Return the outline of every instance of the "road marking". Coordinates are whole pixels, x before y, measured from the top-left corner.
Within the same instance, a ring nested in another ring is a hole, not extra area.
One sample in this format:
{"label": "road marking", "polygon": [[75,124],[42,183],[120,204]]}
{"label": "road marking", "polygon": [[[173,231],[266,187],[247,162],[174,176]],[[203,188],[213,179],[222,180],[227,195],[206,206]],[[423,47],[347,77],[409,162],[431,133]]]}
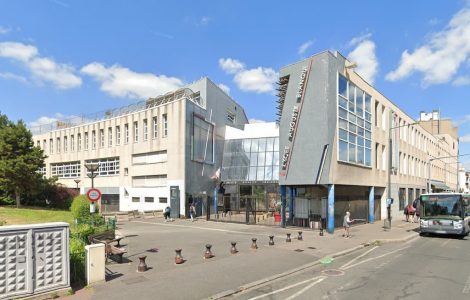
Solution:
{"label": "road marking", "polygon": [[350,265],[344,268],[344,270],[350,269],[351,268],[362,264],[370,261],[384,257],[392,254],[397,252],[411,247],[412,246],[407,246],[384,254],[364,260],[355,264]]}
{"label": "road marking", "polygon": [[364,253],[359,256],[354,258],[339,268],[339,269],[343,270],[346,267],[359,259],[363,257],[374,250],[380,246],[376,246],[371,249],[370,249]]}
{"label": "road marking", "polygon": [[467,280],[463,290],[462,291],[463,294],[469,294],[470,292],[470,275]]}
{"label": "road marking", "polygon": [[441,246],[444,247],[449,243],[450,239],[448,239],[444,242],[443,242]]}
{"label": "road marking", "polygon": [[303,284],[309,282],[325,277],[326,276],[318,276],[313,278],[299,282],[285,287],[271,292],[254,297],[249,299],[250,300],[255,300],[259,299],[272,295],[279,293],[292,288]]}
{"label": "road marking", "polygon": [[326,279],[327,278],[326,276],[318,279],[302,289],[296,293],[285,299],[286,300],[290,300],[294,299],[302,294],[312,287]]}

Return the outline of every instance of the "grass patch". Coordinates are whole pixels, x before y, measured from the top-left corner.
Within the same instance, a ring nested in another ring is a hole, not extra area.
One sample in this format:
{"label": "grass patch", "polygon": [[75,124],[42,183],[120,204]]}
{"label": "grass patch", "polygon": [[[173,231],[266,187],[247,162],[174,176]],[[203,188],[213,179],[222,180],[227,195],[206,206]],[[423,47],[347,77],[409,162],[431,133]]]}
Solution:
{"label": "grass patch", "polygon": [[73,217],[70,211],[39,208],[32,208],[30,207],[24,208],[0,207],[0,219],[7,223],[3,225],[31,224],[35,223],[58,222],[66,222],[73,225]]}

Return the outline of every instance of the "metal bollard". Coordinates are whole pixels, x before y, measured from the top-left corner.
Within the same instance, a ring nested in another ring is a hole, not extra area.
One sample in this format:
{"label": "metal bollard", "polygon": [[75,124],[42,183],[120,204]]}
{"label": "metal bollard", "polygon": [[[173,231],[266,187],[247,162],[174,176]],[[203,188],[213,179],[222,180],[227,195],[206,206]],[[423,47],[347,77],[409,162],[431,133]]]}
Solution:
{"label": "metal bollard", "polygon": [[231,243],[231,247],[230,252],[231,254],[235,254],[239,252],[238,251],[236,248],[236,242],[232,241]]}
{"label": "metal bollard", "polygon": [[145,261],[146,257],[147,256],[140,256],[138,257],[140,261],[138,266],[138,270],[136,271],[140,272],[144,272],[147,271],[147,266]]}
{"label": "metal bollard", "polygon": [[291,236],[290,238],[291,234],[292,233],[287,233],[286,243],[287,242],[291,242]]}
{"label": "metal bollard", "polygon": [[204,254],[204,258],[206,259],[210,259],[210,258],[214,257],[213,252],[212,254],[211,249],[212,245],[210,244],[206,244],[206,250]]}
{"label": "metal bollard", "polygon": [[302,233],[302,231],[300,231],[299,230],[297,239],[299,240],[303,240]]}
{"label": "metal bollard", "polygon": [[256,238],[252,238],[252,242],[251,249],[255,250],[258,249],[257,243],[257,239]]}
{"label": "metal bollard", "polygon": [[269,237],[270,241],[269,239],[269,245],[272,246],[274,245],[274,237],[275,236],[271,235]]}
{"label": "metal bollard", "polygon": [[183,249],[175,249],[176,254],[175,259],[175,263],[177,264],[181,264],[185,262],[185,261],[182,256],[181,254],[182,250]]}

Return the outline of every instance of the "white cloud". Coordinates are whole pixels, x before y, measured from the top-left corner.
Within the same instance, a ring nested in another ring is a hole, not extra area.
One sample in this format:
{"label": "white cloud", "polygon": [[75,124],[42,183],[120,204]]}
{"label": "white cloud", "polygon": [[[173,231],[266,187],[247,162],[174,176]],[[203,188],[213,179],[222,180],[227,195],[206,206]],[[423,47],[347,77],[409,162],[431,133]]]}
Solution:
{"label": "white cloud", "polygon": [[211,18],[206,16],[204,16],[200,19],[199,24],[200,25],[204,26],[207,25],[211,20]]}
{"label": "white cloud", "polygon": [[354,70],[360,75],[368,82],[373,85],[378,71],[379,64],[375,52],[376,47],[374,42],[370,38],[372,34],[368,34],[362,36],[353,38],[349,44],[356,47],[349,53],[348,58],[349,60],[357,63],[358,67]]}
{"label": "white cloud", "polygon": [[258,119],[251,118],[250,120],[249,118],[249,122],[250,124],[257,123],[267,123],[267,121]]}
{"label": "white cloud", "polygon": [[230,93],[230,88],[226,85],[221,83],[217,85],[220,87],[218,88],[221,88],[228,96]]}
{"label": "white cloud", "polygon": [[97,62],[93,62],[85,66],[81,69],[81,72],[90,76],[98,82],[100,83],[100,89],[104,92],[115,97],[123,97],[141,99],[145,99],[149,97],[154,97],[182,87],[184,83],[183,81],[177,78],[163,75],[157,75],[149,73],[138,73],[119,65],[114,65],[110,67],[107,67],[102,64]]}
{"label": "white cloud", "polygon": [[0,72],[0,78],[8,80],[15,80],[22,83],[28,83],[28,81],[25,77],[21,76],[8,72]]}
{"label": "white cloud", "polygon": [[353,38],[349,43],[349,46],[355,46],[360,43],[366,40],[371,40],[369,39],[373,36],[372,35],[371,33],[367,33]]}
{"label": "white cloud", "polygon": [[11,30],[11,28],[0,26],[0,35],[4,34],[8,34]]}
{"label": "white cloud", "polygon": [[461,136],[459,139],[460,142],[463,143],[470,143],[470,134],[466,134],[468,135]]}
{"label": "white cloud", "polygon": [[422,82],[425,87],[434,84],[440,84],[449,82],[457,72],[462,63],[466,61],[470,54],[470,7],[468,5],[455,14],[444,29],[431,35],[429,40],[419,47],[410,52],[409,50],[405,50],[402,54],[399,65],[396,70],[392,71],[386,75],[386,79],[390,81],[395,81],[406,78],[415,72],[419,72],[423,74]]}
{"label": "white cloud", "polygon": [[461,86],[470,85],[470,77],[468,76],[460,76],[456,78],[452,83],[453,86],[457,86],[457,87]]}
{"label": "white cloud", "polygon": [[301,45],[298,50],[298,54],[300,55],[304,55],[307,50],[313,45],[313,40],[310,40],[306,42]]}
{"label": "white cloud", "polygon": [[229,58],[220,58],[219,61],[219,65],[222,70],[229,74],[234,74],[244,69],[245,67],[245,65],[239,61],[235,59]]}
{"label": "white cloud", "polygon": [[219,65],[226,73],[230,74],[234,74],[234,81],[239,89],[246,91],[260,93],[271,93],[274,91],[275,87],[274,87],[279,75],[276,71],[271,68],[258,67],[251,69],[246,69],[245,64],[235,59],[229,58],[220,58],[219,61]]}
{"label": "white cloud", "polygon": [[49,82],[59,89],[66,89],[78,87],[82,84],[81,78],[75,75],[75,70],[71,65],[57,63],[53,59],[40,56],[38,50],[35,46],[14,42],[2,42],[0,45],[0,57],[9,58],[21,62],[30,72],[33,78],[41,82]]}
{"label": "white cloud", "polygon": [[81,119],[80,117],[73,115],[65,115],[61,113],[57,113],[50,117],[48,116],[42,116],[37,119],[38,120],[33,121],[28,124],[31,127],[37,127],[43,125],[48,125],[62,120],[71,120],[79,118]]}

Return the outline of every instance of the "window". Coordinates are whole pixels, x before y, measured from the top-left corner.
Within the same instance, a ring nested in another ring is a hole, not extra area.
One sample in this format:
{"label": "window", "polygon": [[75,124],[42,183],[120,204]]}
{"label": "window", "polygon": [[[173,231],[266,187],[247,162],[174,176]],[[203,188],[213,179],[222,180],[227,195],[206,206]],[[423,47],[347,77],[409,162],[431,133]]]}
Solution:
{"label": "window", "polygon": [[146,141],[148,140],[148,126],[147,119],[144,119],[143,122],[143,140]]}
{"label": "window", "polygon": [[100,146],[101,148],[105,146],[105,142],[104,129],[100,129]]}
{"label": "window", "polygon": [[43,142],[43,150],[46,151],[47,143],[46,139],[44,139]]}
{"label": "window", "polygon": [[140,197],[132,197],[132,202],[136,203],[140,202]]}
{"label": "window", "polygon": [[382,170],[388,170],[386,169],[387,165],[387,161],[386,148],[385,146],[382,146]]}
{"label": "window", "polygon": [[154,201],[154,197],[145,197],[144,200],[144,202],[149,203],[153,203]]}
{"label": "window", "polygon": [[[99,167],[96,173],[98,177],[99,176],[106,176],[119,175],[119,171],[120,167],[119,162],[119,157],[113,157],[109,158],[104,158],[93,160],[88,160],[84,162],[87,163],[95,163],[99,164]],[[89,172],[86,174],[90,174]]]}
{"label": "window", "polygon": [[167,161],[167,152],[168,151],[164,150],[162,151],[152,152],[132,155],[132,164],[149,164],[165,162]]}
{"label": "window", "polygon": [[57,137],[56,140],[56,147],[57,147],[56,149],[57,153],[60,153],[61,147],[61,142],[60,137]]}
{"label": "window", "polygon": [[366,93],[347,80],[344,76],[338,74],[338,140],[338,161],[350,162],[367,166],[371,166],[371,136],[371,103],[372,101],[371,96]]}
{"label": "window", "polygon": [[154,139],[158,137],[158,117],[154,117],[152,118],[153,126],[153,137]]}
{"label": "window", "polygon": [[50,139],[49,142],[49,151],[52,155],[53,151],[54,153],[53,148],[54,150],[53,145],[53,139]]}
{"label": "window", "polygon": [[133,187],[157,187],[166,186],[167,184],[167,175],[165,174],[163,175],[158,175],[140,176],[136,176],[132,177],[132,183]]}
{"label": "window", "polygon": [[45,166],[40,168],[39,169],[37,172],[37,173],[43,175],[41,176],[46,177],[46,168]]}
{"label": "window", "polygon": [[128,168],[124,168],[124,175],[127,176],[128,176],[129,172],[128,173]]}
{"label": "window", "polygon": [[77,135],[77,150],[80,151],[81,151],[81,135],[79,132]]}
{"label": "window", "polygon": [[92,132],[92,149],[96,149],[96,133],[94,129]]}
{"label": "window", "polygon": [[192,159],[196,161],[202,162],[213,163],[213,132],[214,126],[200,117],[194,114],[193,119],[192,147]]}
{"label": "window", "polygon": [[386,111],[386,107],[384,106],[382,106],[382,129],[385,130],[387,129],[387,124]]}
{"label": "window", "polygon": [[74,135],[71,135],[71,151],[74,152],[75,150],[75,139]]}
{"label": "window", "polygon": [[113,142],[112,127],[108,127],[108,147],[111,147]]}
{"label": "window", "polygon": [[400,188],[399,191],[399,211],[404,210],[405,206],[406,198],[406,188]]}
{"label": "window", "polygon": [[64,147],[64,152],[67,152],[68,150],[68,137],[66,136],[64,136],[64,142],[63,149]]}
{"label": "window", "polygon": [[116,134],[116,145],[120,145],[121,135],[120,126],[116,126],[115,132]]}
{"label": "window", "polygon": [[75,178],[80,177],[80,167],[81,169],[80,161],[75,161],[71,162],[67,162],[61,163],[51,164],[51,176],[54,176],[60,178]]}
{"label": "window", "polygon": [[129,142],[129,125],[127,124],[124,125],[125,129],[125,144],[128,144]]}
{"label": "window", "polygon": [[236,114],[229,110],[227,110],[227,121],[232,124],[234,124],[236,120]]}
{"label": "window", "polygon": [[165,197],[159,197],[159,203],[167,203],[167,198]]}
{"label": "window", "polygon": [[85,144],[85,150],[88,150],[89,148],[89,137],[88,132],[85,132],[84,140]]}
{"label": "window", "polygon": [[168,125],[167,114],[163,114],[162,116],[163,128],[163,137],[166,137],[168,134]]}
{"label": "window", "polygon": [[139,138],[139,132],[138,123],[137,121],[133,123],[134,131],[134,141],[135,143],[138,142]]}

